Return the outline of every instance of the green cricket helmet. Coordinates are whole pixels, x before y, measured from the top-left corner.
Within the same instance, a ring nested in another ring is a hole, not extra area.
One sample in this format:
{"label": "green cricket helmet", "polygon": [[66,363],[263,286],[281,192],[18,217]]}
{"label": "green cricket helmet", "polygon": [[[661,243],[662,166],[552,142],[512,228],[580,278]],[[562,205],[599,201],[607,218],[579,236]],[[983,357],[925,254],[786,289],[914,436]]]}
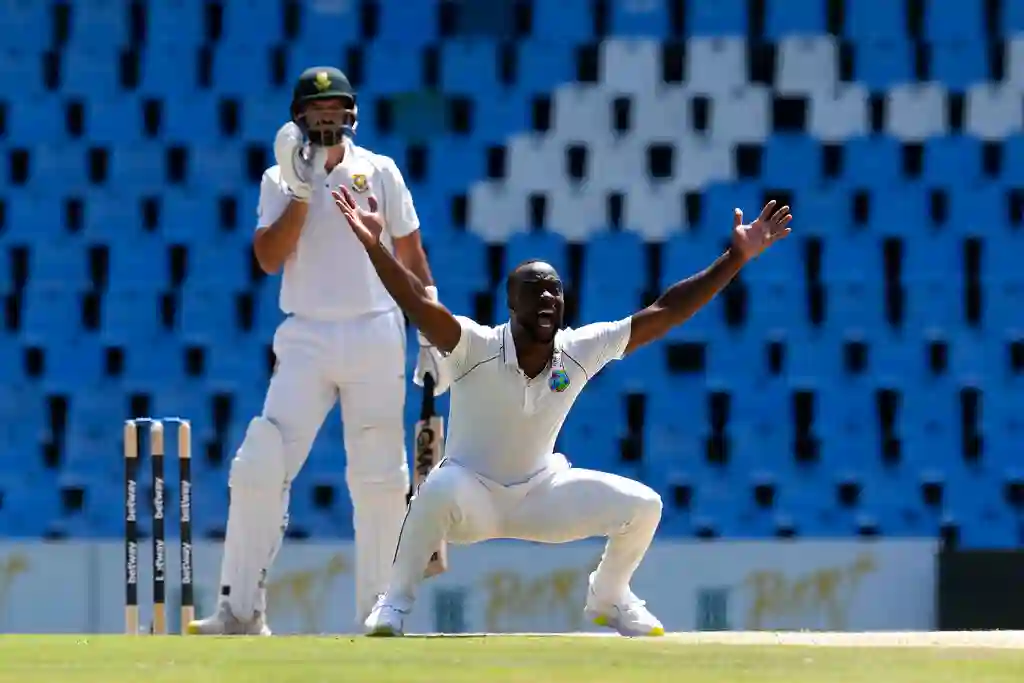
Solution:
{"label": "green cricket helmet", "polygon": [[[291,117],[312,145],[331,147],[340,144],[345,137],[354,135],[356,123],[356,94],[347,77],[339,68],[320,66],[304,70],[295,84],[291,106]],[[334,99],[342,102],[342,109],[338,111],[319,110],[308,106],[312,101]]]}

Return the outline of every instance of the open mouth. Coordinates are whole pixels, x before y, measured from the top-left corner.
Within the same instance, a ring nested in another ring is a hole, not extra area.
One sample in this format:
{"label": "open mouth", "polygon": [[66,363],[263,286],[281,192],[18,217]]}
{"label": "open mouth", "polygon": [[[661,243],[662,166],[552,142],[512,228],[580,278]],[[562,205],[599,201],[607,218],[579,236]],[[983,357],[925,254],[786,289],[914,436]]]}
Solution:
{"label": "open mouth", "polygon": [[551,310],[538,312],[537,321],[538,326],[543,329],[549,329],[554,327],[555,323],[555,313]]}

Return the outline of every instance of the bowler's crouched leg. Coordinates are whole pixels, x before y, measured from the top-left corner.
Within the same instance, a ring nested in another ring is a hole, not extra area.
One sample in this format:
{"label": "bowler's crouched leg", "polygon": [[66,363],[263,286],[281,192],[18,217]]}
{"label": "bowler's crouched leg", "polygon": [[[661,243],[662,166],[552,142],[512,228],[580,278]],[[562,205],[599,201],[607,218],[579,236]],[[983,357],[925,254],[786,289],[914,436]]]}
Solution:
{"label": "bowler's crouched leg", "polygon": [[658,493],[646,485],[633,480],[617,477],[607,479],[616,492],[611,497],[614,512],[605,531],[608,541],[604,555],[593,577],[593,589],[600,598],[618,602],[628,593],[629,581],[649,548],[661,519],[663,507],[662,499]]}
{"label": "bowler's crouched leg", "polygon": [[282,436],[276,425],[266,418],[258,417],[250,422],[245,437],[232,462],[229,478],[230,500],[221,577],[222,592],[234,615],[243,621],[263,616],[255,613],[263,606],[259,595],[261,583],[279,546],[287,520],[286,457]]}
{"label": "bowler's crouched leg", "polygon": [[469,544],[495,537],[496,524],[493,506],[486,489],[475,475],[458,465],[448,461],[432,471],[417,491],[410,504],[401,532],[388,594],[393,599],[411,604],[430,557],[442,540],[458,544]]}
{"label": "bowler's crouched leg", "polygon": [[377,603],[364,623],[367,635],[399,635],[403,633],[405,616],[411,611],[419,585],[422,581],[430,556],[442,540],[466,544],[493,537],[493,508],[481,483],[472,474],[455,464],[448,462],[433,470],[419,488],[411,502],[403,524],[388,590]]}

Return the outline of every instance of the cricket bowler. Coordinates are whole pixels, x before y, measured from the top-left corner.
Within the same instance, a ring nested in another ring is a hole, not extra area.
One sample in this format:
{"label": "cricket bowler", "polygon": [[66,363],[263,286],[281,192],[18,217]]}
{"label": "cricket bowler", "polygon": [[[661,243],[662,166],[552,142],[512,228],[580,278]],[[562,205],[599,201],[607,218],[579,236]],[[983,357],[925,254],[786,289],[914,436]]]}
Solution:
{"label": "cricket bowler", "polygon": [[[406,388],[405,318],[375,272],[366,251],[335,206],[331,188],[343,185],[364,205],[373,196],[388,226],[379,243],[426,287],[418,292],[437,298],[419,233],[419,221],[410,193],[394,160],[355,145],[352,140],[357,124],[356,94],[346,76],[335,67],[312,67],[301,74],[294,88],[290,120],[278,131],[274,145],[276,163],[262,177],[253,250],[262,269],[270,275],[283,270],[279,304],[286,317],[275,332],[273,347],[277,362],[260,415],[252,419],[229,469],[230,502],[220,581],[220,600],[217,613],[189,624],[188,633],[203,635],[268,634],[265,583],[287,528],[290,485],[301,470],[326,415],[339,401],[345,429],[346,477],[354,510],[356,624],[363,622],[386,587],[406,507],[409,477],[403,420]],[[435,395],[446,392],[449,382],[439,352],[423,336],[414,379],[420,386],[425,372],[433,375]]]}
{"label": "cricket bowler", "polygon": [[652,541],[663,511],[660,496],[646,485],[612,474],[571,467],[565,456],[553,452],[556,439],[571,406],[588,381],[608,363],[663,337],[670,329],[685,322],[724,288],[744,265],[789,233],[790,211],[770,201],[753,223],[744,226],[740,209],[735,209],[730,248],[705,270],[669,287],[652,305],[622,320],[562,329],[564,302],[560,275],[547,263],[531,260],[514,269],[507,282],[509,321],[496,327],[485,327],[466,317],[455,316],[429,294],[417,274],[392,255],[385,242],[388,218],[373,199],[358,203],[348,188],[341,186],[334,191],[335,201],[392,297],[430,341],[446,355],[452,371],[452,393],[445,458],[433,469],[412,499],[400,538],[390,585],[363,624],[367,635],[402,635],[405,615],[410,612],[429,557],[441,541],[464,545],[503,537],[545,543],[563,543],[590,537],[608,537],[606,549],[596,570],[590,576],[585,616],[595,624],[610,627],[625,636],[662,636],[663,625],[630,590],[630,580]]}

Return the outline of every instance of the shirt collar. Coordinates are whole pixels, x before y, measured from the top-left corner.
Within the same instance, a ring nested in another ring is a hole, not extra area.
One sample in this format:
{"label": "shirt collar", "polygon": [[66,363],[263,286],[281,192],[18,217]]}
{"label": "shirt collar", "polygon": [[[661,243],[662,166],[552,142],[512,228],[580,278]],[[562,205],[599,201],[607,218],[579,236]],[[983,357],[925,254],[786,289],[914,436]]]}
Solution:
{"label": "shirt collar", "polygon": [[[512,334],[510,320],[502,325],[502,338],[501,353],[503,362],[505,367],[518,373],[523,374],[519,364],[514,339]],[[551,361],[549,361],[548,367],[555,370],[561,369],[561,359],[564,346],[564,338],[565,330],[558,330],[555,335],[553,352]]]}

